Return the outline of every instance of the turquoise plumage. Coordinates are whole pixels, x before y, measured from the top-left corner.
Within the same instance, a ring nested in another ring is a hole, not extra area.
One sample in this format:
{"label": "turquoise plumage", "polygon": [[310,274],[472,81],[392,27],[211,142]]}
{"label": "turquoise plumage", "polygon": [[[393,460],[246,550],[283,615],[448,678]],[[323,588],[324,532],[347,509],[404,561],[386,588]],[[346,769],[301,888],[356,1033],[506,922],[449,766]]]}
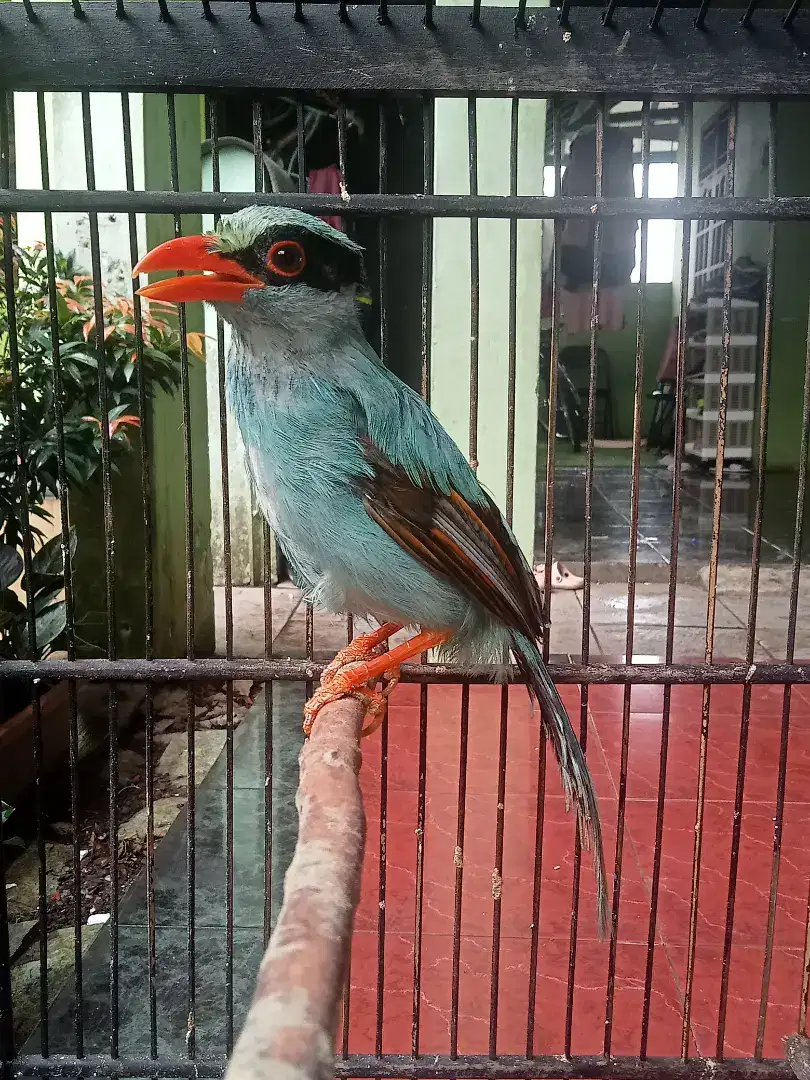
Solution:
{"label": "turquoise plumage", "polygon": [[423,400],[385,368],[362,334],[355,297],[363,281],[362,251],[345,236],[318,219],[285,208],[250,207],[222,220],[213,236],[198,241],[199,254],[181,266],[175,240],[145,258],[139,269],[209,269],[215,277],[177,279],[144,289],[145,294],[210,299],[233,329],[228,372],[228,401],[244,442],[245,458],[259,505],[287,557],[294,579],[318,607],[447,634],[440,648],[445,659],[494,665],[502,675],[511,653],[541,707],[544,727],[560,767],[566,796],[575,803],[583,842],[593,841],[600,931],[607,926],[608,906],[598,805],[590,773],[562,702],[545,667],[537,642],[546,627],[542,599],[530,569],[507,525],[462,454]]}

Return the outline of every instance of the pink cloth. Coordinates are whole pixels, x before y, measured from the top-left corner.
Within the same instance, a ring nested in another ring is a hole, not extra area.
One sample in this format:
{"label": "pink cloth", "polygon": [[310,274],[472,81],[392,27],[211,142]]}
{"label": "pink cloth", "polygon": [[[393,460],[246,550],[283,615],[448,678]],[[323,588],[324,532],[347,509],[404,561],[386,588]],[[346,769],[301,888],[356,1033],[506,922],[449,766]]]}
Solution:
{"label": "pink cloth", "polygon": [[[308,193],[341,194],[342,176],[340,171],[334,164],[324,168],[310,170],[308,178]],[[344,231],[341,216],[326,216],[321,219],[340,231]]]}
{"label": "pink cloth", "polygon": [[[584,291],[570,292],[563,289],[560,293],[560,322],[567,333],[581,333],[590,331],[592,291]],[[625,321],[623,306],[623,290],[616,288],[604,288],[599,291],[597,308],[598,328],[599,332],[614,332],[623,329]]]}

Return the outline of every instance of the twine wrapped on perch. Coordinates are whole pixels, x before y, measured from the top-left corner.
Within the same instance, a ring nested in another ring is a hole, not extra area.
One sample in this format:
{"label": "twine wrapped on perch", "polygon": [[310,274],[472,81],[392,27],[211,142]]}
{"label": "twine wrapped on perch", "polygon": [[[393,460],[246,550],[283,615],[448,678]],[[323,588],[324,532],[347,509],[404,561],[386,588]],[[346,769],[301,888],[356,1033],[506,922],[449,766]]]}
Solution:
{"label": "twine wrapped on perch", "polygon": [[226,1074],[227,1080],[327,1080],[333,1076],[333,1053],[355,912],[359,899],[365,832],[365,818],[358,778],[361,759],[359,744],[365,709],[357,700],[345,699],[323,707],[300,756],[300,779],[296,800],[299,813],[299,831],[295,852],[286,876],[281,910],[258,974],[253,1000]]}

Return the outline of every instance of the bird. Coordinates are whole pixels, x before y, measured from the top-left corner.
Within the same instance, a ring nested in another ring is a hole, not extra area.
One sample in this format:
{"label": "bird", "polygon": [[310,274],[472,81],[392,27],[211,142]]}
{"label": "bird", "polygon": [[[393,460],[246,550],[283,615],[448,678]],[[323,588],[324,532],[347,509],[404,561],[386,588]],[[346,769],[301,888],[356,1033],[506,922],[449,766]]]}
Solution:
{"label": "bird", "polygon": [[[493,665],[495,679],[504,679],[512,656],[534,701],[539,702],[543,728],[560,768],[567,808],[575,804],[581,844],[593,848],[599,934],[605,936],[609,910],[599,807],[590,770],[563,703],[545,665],[539,645],[548,626],[542,593],[508,523],[464,456],[423,398],[386,367],[363,335],[358,301],[369,298],[362,248],[344,232],[309,214],[282,205],[250,205],[221,218],[211,233],[173,238],[148,252],[134,267],[133,276],[173,271],[183,275],[151,282],[137,290],[142,298],[174,303],[208,301],[232,328],[227,375],[227,400],[241,435],[247,470],[259,505],[288,562],[292,578],[318,608],[374,620],[379,628],[356,638],[328,665],[304,712],[307,735],[323,705],[348,695],[362,698],[372,719],[363,732],[368,735],[379,723],[402,662],[434,648],[444,662]],[[393,635],[405,627],[418,631],[408,641],[378,655]],[[382,692],[367,688],[384,680]]]}

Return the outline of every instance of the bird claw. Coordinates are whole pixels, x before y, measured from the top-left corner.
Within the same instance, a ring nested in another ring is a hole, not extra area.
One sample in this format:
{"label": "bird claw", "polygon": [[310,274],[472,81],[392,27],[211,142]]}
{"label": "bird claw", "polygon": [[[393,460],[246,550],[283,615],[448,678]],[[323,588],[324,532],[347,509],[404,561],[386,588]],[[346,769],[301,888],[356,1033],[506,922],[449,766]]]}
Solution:
{"label": "bird claw", "polygon": [[362,737],[371,734],[380,726],[385,715],[388,696],[399,681],[399,669],[390,669],[383,674],[384,686],[380,692],[358,683],[358,675],[367,661],[376,655],[378,649],[398,627],[387,624],[371,634],[359,636],[338,652],[322,673],[319,688],[306,703],[304,709],[304,733],[308,738],[317,715],[324,705],[348,696],[352,697],[366,704],[367,712],[373,719],[361,733]]}
{"label": "bird claw", "polygon": [[382,690],[378,691],[367,686],[355,685],[352,674],[363,662],[354,660],[339,667],[333,667],[334,662],[324,671],[319,688],[307,702],[304,707],[304,733],[308,738],[318,713],[325,705],[345,697],[352,697],[365,705],[367,716],[371,718],[361,732],[361,737],[366,737],[374,733],[380,726],[385,718],[388,697],[399,681],[399,669],[391,669],[383,675],[384,685]]}

